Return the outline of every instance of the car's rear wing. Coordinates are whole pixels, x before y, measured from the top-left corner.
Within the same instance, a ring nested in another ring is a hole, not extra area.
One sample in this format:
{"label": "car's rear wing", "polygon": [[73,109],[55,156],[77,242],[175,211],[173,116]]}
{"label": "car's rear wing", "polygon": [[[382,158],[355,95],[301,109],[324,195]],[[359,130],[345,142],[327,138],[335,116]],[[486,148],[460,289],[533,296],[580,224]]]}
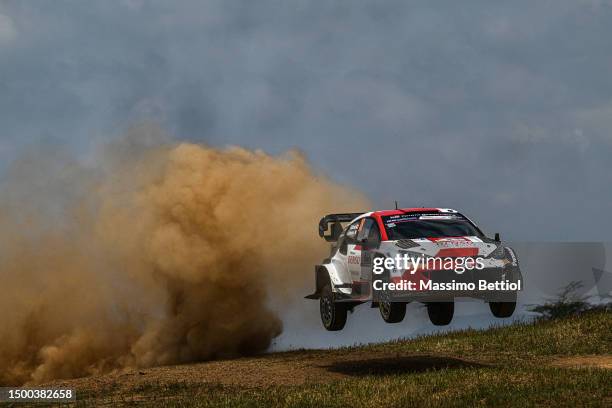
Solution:
{"label": "car's rear wing", "polygon": [[[329,242],[333,242],[337,241],[342,231],[340,223],[344,222],[348,222],[363,214],[363,212],[359,213],[347,213],[329,214],[325,216],[320,220],[319,225],[319,235],[327,241]],[[325,235],[325,232],[328,231],[330,223],[333,223],[331,230],[329,235]]]}

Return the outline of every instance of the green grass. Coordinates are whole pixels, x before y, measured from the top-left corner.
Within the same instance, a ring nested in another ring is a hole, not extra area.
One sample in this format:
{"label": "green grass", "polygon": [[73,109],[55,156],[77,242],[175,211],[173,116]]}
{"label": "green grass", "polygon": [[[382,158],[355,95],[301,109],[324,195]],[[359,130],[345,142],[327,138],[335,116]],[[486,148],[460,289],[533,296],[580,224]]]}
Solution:
{"label": "green grass", "polygon": [[489,355],[496,359],[506,356],[522,360],[529,357],[560,355],[567,356],[591,354],[612,354],[612,318],[610,313],[602,313],[586,313],[580,316],[563,319],[522,323],[485,330],[470,329],[430,336],[423,336],[416,339],[366,346],[373,350],[382,349],[405,352],[428,353],[444,353],[481,358]]}
{"label": "green grass", "polygon": [[398,407],[417,406],[440,407],[491,406],[609,406],[612,402],[610,391],[611,375],[605,370],[573,370],[556,368],[518,369],[504,367],[500,368],[466,369],[431,371],[413,375],[369,376],[353,380],[344,380],[333,383],[292,387],[288,386],[249,390],[230,388],[209,390],[202,387],[195,396],[185,396],[165,402],[171,406],[209,407],[220,406],[238,406],[243,407],[262,406],[299,407],[305,406],[354,407]]}
{"label": "green grass", "polygon": [[[242,407],[275,406],[282,407],[401,407],[414,406],[437,407],[489,406],[544,407],[577,406],[612,407],[612,370],[600,368],[559,368],[550,363],[562,357],[585,355],[612,355],[612,313],[599,312],[558,320],[531,322],[484,330],[467,330],[406,340],[326,351],[308,352],[312,355],[329,355],[330,359],[355,352],[378,354],[397,353],[399,362],[403,358],[446,358],[461,364],[413,370],[365,371],[354,367],[353,375],[348,378],[325,383],[290,386],[244,387],[209,384],[193,385],[178,383],[170,387],[147,384],[134,391],[138,398],[123,396],[115,398],[112,403],[157,406],[211,407],[215,406]],[[77,405],[96,404],[91,400],[84,400]],[[299,356],[299,351],[284,354]],[[393,359],[387,364],[393,366]]]}

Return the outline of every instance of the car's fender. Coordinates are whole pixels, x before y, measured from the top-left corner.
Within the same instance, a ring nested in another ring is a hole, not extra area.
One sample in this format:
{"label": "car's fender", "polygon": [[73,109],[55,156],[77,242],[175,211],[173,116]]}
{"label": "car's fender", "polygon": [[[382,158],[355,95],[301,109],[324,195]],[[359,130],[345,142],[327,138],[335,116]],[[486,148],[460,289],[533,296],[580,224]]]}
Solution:
{"label": "car's fender", "polygon": [[315,265],[315,292],[312,294],[305,297],[309,299],[319,299],[322,289],[329,283],[333,292],[338,292],[348,294],[350,294],[351,288],[351,282],[347,283],[342,281],[340,272],[333,263],[330,263]]}

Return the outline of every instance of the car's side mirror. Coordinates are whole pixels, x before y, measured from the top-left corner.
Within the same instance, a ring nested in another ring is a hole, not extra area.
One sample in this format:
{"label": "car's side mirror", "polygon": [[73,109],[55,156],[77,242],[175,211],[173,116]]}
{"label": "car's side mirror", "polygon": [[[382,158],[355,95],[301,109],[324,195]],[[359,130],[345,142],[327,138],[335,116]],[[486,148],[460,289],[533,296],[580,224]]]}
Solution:
{"label": "car's side mirror", "polygon": [[500,235],[499,233],[495,233],[494,240],[497,242],[501,242]]}

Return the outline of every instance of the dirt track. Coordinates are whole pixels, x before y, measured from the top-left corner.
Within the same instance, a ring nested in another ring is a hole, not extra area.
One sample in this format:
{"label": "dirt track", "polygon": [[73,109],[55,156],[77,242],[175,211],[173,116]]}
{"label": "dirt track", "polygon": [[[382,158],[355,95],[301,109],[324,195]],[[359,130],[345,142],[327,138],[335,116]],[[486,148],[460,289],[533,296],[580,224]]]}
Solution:
{"label": "dirt track", "polygon": [[230,385],[238,385],[242,387],[257,387],[273,385],[294,385],[327,382],[344,378],[373,374],[388,374],[396,372],[414,372],[451,367],[478,366],[482,364],[450,357],[421,355],[405,355],[355,350],[339,350],[330,352],[314,351],[304,351],[274,354],[255,357],[181,365],[129,370],[104,375],[68,380],[55,381],[44,385],[66,387],[94,392],[111,389],[115,391],[133,389],[137,389],[141,386],[153,383],[158,385],[173,384],[179,382],[186,384],[200,384],[204,383]]}
{"label": "dirt track", "polygon": [[[93,392],[111,389],[115,391],[137,389],[147,384],[167,385],[176,383],[191,384],[207,383],[211,384],[238,385],[242,387],[257,387],[273,385],[295,385],[327,382],[345,378],[373,374],[390,374],[396,372],[414,372],[451,367],[471,367],[484,365],[483,363],[444,356],[396,354],[358,350],[339,350],[330,352],[318,351],[303,351],[265,355],[256,357],[207,362],[203,363],[128,370],[97,376],[68,380],[55,381],[45,385],[66,387]],[[579,356],[553,359],[549,363],[554,366],[567,367],[589,367],[612,368],[612,356]]]}

